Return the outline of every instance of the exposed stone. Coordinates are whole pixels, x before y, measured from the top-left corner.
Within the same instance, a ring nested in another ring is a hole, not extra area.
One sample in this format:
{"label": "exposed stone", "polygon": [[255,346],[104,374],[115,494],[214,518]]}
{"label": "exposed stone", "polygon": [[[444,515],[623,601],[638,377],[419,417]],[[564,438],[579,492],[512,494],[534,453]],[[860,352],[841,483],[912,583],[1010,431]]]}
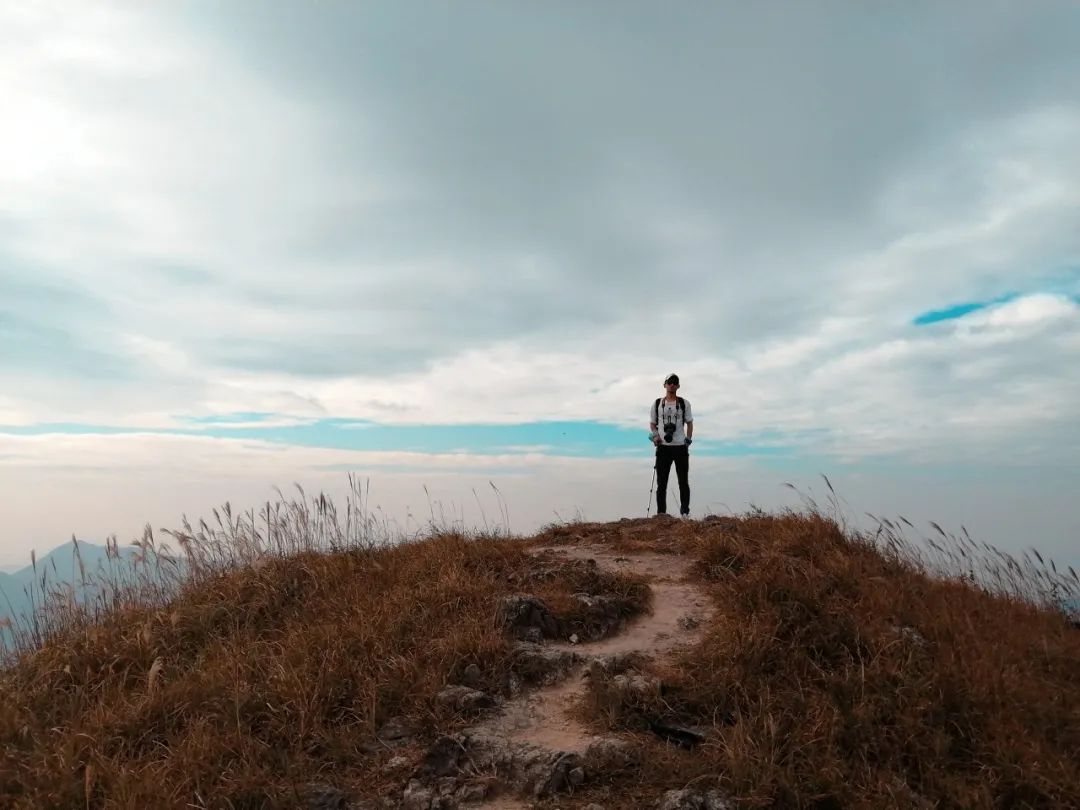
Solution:
{"label": "exposed stone", "polygon": [[391,773],[400,770],[406,767],[410,764],[408,758],[401,756],[395,756],[386,762],[382,767],[382,772]]}
{"label": "exposed stone", "polygon": [[500,610],[501,624],[504,629],[519,638],[531,629],[539,631],[542,637],[556,638],[559,630],[557,619],[543,600],[533,595],[514,595],[504,599]]}
{"label": "exposed stone", "polygon": [[639,674],[619,674],[612,679],[612,684],[622,691],[639,696],[646,696],[659,694],[661,683],[659,679]]}
{"label": "exposed stone", "polygon": [[649,728],[658,736],[683,748],[693,748],[705,740],[705,734],[699,730],[683,726],[673,725],[652,719],[649,723]]}
{"label": "exposed stone", "polygon": [[895,626],[891,629],[901,638],[915,646],[921,648],[928,646],[928,643],[924,636],[915,628],[910,626]]}
{"label": "exposed stone", "polygon": [[441,690],[436,697],[436,702],[442,705],[447,706],[455,710],[470,712],[492,707],[495,703],[490,696],[480,691],[461,685],[450,685]]}
{"label": "exposed stone", "polygon": [[514,670],[527,680],[531,682],[549,685],[561,680],[571,668],[581,660],[580,656],[574,652],[550,648],[527,642],[519,642],[514,649]]}
{"label": "exposed stone", "polygon": [[302,792],[304,807],[308,810],[340,810],[349,807],[348,796],[339,789],[330,785],[317,783],[306,786]]}
{"label": "exposed stone", "polygon": [[[585,780],[585,774],[581,756],[573,753],[551,751],[523,743],[512,743],[501,737],[485,730],[474,729],[463,733],[462,741],[472,766],[482,773],[494,772],[509,790],[519,795],[540,798],[552,795],[575,785],[574,779]],[[576,769],[581,771],[571,775]]]}
{"label": "exposed stone", "polygon": [[480,779],[471,781],[459,787],[455,795],[458,801],[465,803],[478,803],[487,798],[492,788],[492,784],[491,780],[485,779]]}
{"label": "exposed stone", "polygon": [[620,602],[610,597],[579,592],[574,594],[574,598],[585,608],[586,617],[583,621],[585,625],[578,634],[593,640],[606,637],[618,631],[623,626],[622,607]]}
{"label": "exposed stone", "polygon": [[627,741],[615,738],[601,738],[590,743],[585,752],[585,759],[589,762],[593,762],[601,764],[616,764],[621,765],[632,761],[635,755],[635,750],[633,745]]}
{"label": "exposed stone", "polygon": [[377,732],[377,736],[380,740],[393,742],[406,740],[416,735],[416,729],[407,718],[398,716],[388,719]]}
{"label": "exposed stone", "polygon": [[442,777],[454,775],[459,772],[465,748],[457,737],[444,735],[436,740],[417,769],[416,775],[420,777]]}
{"label": "exposed stone", "polygon": [[673,790],[666,792],[657,805],[657,810],[734,810],[734,806],[720,791],[712,790],[703,792],[691,789]]}
{"label": "exposed stone", "polygon": [[475,664],[469,664],[463,672],[461,680],[464,685],[474,688],[478,688],[482,680],[482,673],[479,667]]}
{"label": "exposed stone", "polygon": [[534,627],[518,628],[515,634],[516,637],[523,641],[536,644],[542,643],[544,639],[544,635],[540,628]]}
{"label": "exposed stone", "polygon": [[589,677],[598,679],[623,673],[630,669],[643,666],[648,657],[638,652],[624,652],[599,655],[590,658],[587,673]]}
{"label": "exposed stone", "polygon": [[517,676],[512,673],[510,673],[507,678],[507,691],[511,698],[517,697],[522,691],[522,682]]}
{"label": "exposed stone", "polygon": [[392,798],[388,797],[382,797],[382,798],[364,799],[357,800],[348,805],[349,810],[400,810],[401,806],[399,802]]}
{"label": "exposed stone", "polygon": [[402,795],[402,810],[431,810],[432,803],[435,798],[435,794],[432,789],[422,784],[419,780],[413,779],[408,782]]}
{"label": "exposed stone", "polygon": [[701,619],[696,615],[688,613],[680,617],[677,621],[679,627],[684,630],[689,631],[696,629],[701,625]]}

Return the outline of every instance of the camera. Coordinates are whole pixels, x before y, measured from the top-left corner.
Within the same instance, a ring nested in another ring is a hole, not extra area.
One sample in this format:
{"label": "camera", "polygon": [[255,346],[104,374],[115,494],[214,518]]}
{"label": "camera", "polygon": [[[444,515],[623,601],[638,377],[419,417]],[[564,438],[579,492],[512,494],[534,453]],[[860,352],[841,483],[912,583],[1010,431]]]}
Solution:
{"label": "camera", "polygon": [[663,426],[664,430],[663,431],[664,439],[665,443],[671,443],[677,426],[673,423],[665,423]]}

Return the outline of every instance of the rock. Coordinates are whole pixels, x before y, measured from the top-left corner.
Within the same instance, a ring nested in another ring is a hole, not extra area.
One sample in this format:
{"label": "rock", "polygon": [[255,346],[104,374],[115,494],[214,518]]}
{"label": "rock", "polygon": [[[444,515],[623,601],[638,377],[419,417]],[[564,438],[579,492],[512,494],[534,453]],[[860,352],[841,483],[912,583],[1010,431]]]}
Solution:
{"label": "rock", "polygon": [[650,729],[658,736],[683,748],[692,748],[705,740],[705,734],[695,729],[667,724],[656,720],[648,722]]}
{"label": "rock", "polygon": [[602,678],[606,676],[613,676],[644,665],[648,659],[644,654],[636,651],[632,652],[605,654],[591,657],[587,672],[588,676],[594,678]]}
{"label": "rock", "polygon": [[432,804],[435,799],[435,794],[433,790],[425,786],[418,780],[413,779],[409,781],[402,795],[402,810],[430,810]]}
{"label": "rock", "polygon": [[389,718],[377,732],[377,736],[380,740],[385,741],[394,742],[403,741],[415,736],[417,732],[415,728],[407,718],[400,716]]}
{"label": "rock", "polygon": [[735,810],[735,804],[719,791],[715,790],[711,790],[704,793],[704,810]]}
{"label": "rock", "polygon": [[610,636],[621,629],[624,621],[622,615],[623,603],[619,600],[601,595],[592,595],[580,592],[573,595],[583,608],[584,617],[577,618],[570,623],[581,640],[596,640]]}
{"label": "rock", "polygon": [[892,630],[901,638],[920,648],[924,648],[929,644],[923,635],[916,629],[910,626],[893,626]]}
{"label": "rock", "polygon": [[572,667],[580,661],[581,657],[574,652],[549,648],[527,642],[520,642],[514,647],[513,658],[513,670],[527,681],[547,685],[551,685],[562,679]]}
{"label": "rock", "polygon": [[584,810],[606,810],[603,806],[595,803],[591,803],[585,806]]}
{"label": "rock", "polygon": [[308,810],[342,810],[349,807],[349,801],[347,795],[339,789],[327,784],[312,784],[305,787],[302,792],[304,807]]}
{"label": "rock", "polygon": [[437,739],[425,755],[415,774],[417,777],[429,779],[435,777],[443,777],[455,775],[459,772],[461,762],[465,749],[458,737],[445,735]]}
{"label": "rock", "polygon": [[475,664],[469,664],[464,671],[461,679],[463,684],[472,688],[478,688],[482,680],[482,673],[479,667]]}
{"label": "rock", "polygon": [[[504,598],[500,611],[501,623],[504,630],[519,638],[523,637],[529,630],[538,631],[542,637],[554,638],[558,636],[559,628],[557,619],[543,600],[533,595],[516,595]],[[535,632],[528,635],[536,636]]]}
{"label": "rock", "polygon": [[491,696],[479,691],[462,685],[450,685],[441,690],[436,697],[436,702],[441,705],[449,707],[457,711],[472,712],[491,707],[495,704]]}
{"label": "rock", "polygon": [[518,628],[514,636],[523,641],[535,644],[539,644],[543,642],[544,638],[543,632],[538,627],[530,627],[526,628]]}
{"label": "rock", "polygon": [[638,674],[619,674],[612,679],[612,684],[622,691],[642,697],[659,694],[662,682],[656,678]]}
{"label": "rock", "polygon": [[523,687],[520,679],[512,673],[510,673],[507,678],[507,692],[512,698],[520,695]]}
{"label": "rock", "polygon": [[579,641],[579,636],[575,633],[576,634],[572,634],[569,638],[569,642],[576,645]]}
{"label": "rock", "polygon": [[613,738],[601,738],[589,744],[585,752],[586,761],[600,765],[623,765],[632,761],[635,755],[635,750],[632,744],[624,740]]}
{"label": "rock", "polygon": [[467,803],[479,803],[485,800],[491,791],[492,785],[491,780],[482,779],[471,781],[459,787],[454,797],[460,802]]}
{"label": "rock", "polygon": [[355,801],[349,806],[349,810],[400,810],[400,803],[389,797],[385,797],[378,799],[362,799]]}
{"label": "rock", "polygon": [[408,758],[401,756],[395,756],[389,760],[382,766],[381,770],[386,773],[391,773],[406,768],[410,764]]}
{"label": "rock", "polygon": [[688,613],[680,617],[677,621],[679,627],[684,630],[688,631],[696,629],[701,625],[701,619],[696,615]]}
{"label": "rock", "polygon": [[463,732],[461,741],[471,765],[478,773],[495,773],[508,790],[521,796],[543,798],[568,789],[584,781],[586,774],[581,756],[574,753],[551,751],[524,743],[513,742],[483,729],[474,729]]}
{"label": "rock", "polygon": [[690,789],[674,790],[666,792],[657,805],[657,810],[734,810],[734,805],[718,791],[712,790],[704,792]]}

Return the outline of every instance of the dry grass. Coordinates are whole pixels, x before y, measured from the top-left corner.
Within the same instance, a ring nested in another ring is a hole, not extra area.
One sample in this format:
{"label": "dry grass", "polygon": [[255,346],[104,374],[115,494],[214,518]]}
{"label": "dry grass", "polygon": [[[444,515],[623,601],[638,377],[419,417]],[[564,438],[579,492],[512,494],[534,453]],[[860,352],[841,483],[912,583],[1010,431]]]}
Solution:
{"label": "dry grass", "polygon": [[[657,696],[628,695],[601,683],[593,685],[588,711],[598,726],[630,733],[641,747],[634,771],[580,795],[580,802],[601,801],[607,808],[642,807],[642,796],[688,785],[722,789],[745,807],[842,808],[1060,808],[1080,806],[1080,633],[1058,613],[1019,598],[1048,595],[1039,585],[990,576],[984,584],[930,570],[927,556],[897,534],[862,537],[843,532],[834,520],[813,511],[801,514],[755,514],[672,527],[680,549],[696,558],[696,573],[713,597],[717,612],[703,642],[656,671],[665,685]],[[656,719],[705,731],[706,741],[691,753],[676,749],[643,730]],[[1024,572],[1008,565],[1014,580]]]}
{"label": "dry grass", "polygon": [[[1040,575],[989,550],[979,559],[966,543],[963,556],[938,539],[938,558],[907,542],[892,523],[869,537],[847,531],[812,506],[804,513],[761,513],[687,523],[663,520],[553,526],[530,542],[517,542],[499,527],[470,535],[432,520],[422,536],[391,539],[388,527],[369,518],[358,485],[341,516],[323,496],[282,501],[257,514],[218,513],[215,520],[170,533],[181,549],[176,563],[149,532],[139,546],[145,560],[135,577],[106,583],[88,607],[58,593],[21,635],[0,676],[0,806],[17,808],[298,807],[306,785],[326,782],[362,798],[402,784],[403,773],[384,769],[394,754],[418,757],[430,740],[467,722],[434,701],[436,693],[475,663],[484,689],[505,695],[514,657],[495,619],[503,596],[528,591],[569,610],[579,589],[617,597],[629,615],[647,605],[648,593],[634,578],[605,576],[581,565],[538,569],[528,546],[556,542],[601,542],[623,551],[668,550],[693,556],[695,575],[712,596],[717,612],[701,643],[656,670],[665,685],[655,696],[635,696],[596,685],[589,708],[593,723],[634,740],[637,754],[558,806],[601,802],[608,810],[646,806],[666,788],[720,787],[746,808],[1080,807],[1080,633],[1045,605],[1069,591],[1069,573]],[[707,740],[690,752],[665,744],[646,729],[657,720],[701,729]],[[406,717],[419,731],[413,746],[393,751],[373,742],[375,731],[391,717]],[[577,628],[589,618],[566,613],[562,627]]]}
{"label": "dry grass", "polygon": [[[220,524],[175,532],[187,556],[187,580],[162,583],[145,572],[98,596],[89,614],[55,598],[21,635],[0,676],[0,804],[4,808],[297,807],[307,785],[324,782],[363,797],[399,782],[401,774],[383,770],[394,751],[376,741],[375,733],[390,717],[405,717],[418,733],[407,755],[466,721],[433,699],[446,684],[457,682],[470,663],[479,668],[481,689],[505,695],[512,666],[511,644],[495,621],[501,599],[525,588],[555,604],[571,604],[569,592],[581,590],[623,598],[636,593],[640,603],[626,602],[627,613],[640,612],[649,593],[639,582],[578,570],[537,572],[523,544],[498,535],[469,537],[432,524],[426,536],[388,545],[361,524],[337,518],[330,503],[320,496],[271,506],[270,530],[222,510]],[[571,629],[580,617],[560,616]]]}

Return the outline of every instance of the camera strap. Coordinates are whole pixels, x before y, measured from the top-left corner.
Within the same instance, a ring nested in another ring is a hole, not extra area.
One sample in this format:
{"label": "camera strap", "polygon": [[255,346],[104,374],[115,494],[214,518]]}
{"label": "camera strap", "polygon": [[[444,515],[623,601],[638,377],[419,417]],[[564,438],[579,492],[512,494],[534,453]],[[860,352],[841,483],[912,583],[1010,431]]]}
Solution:
{"label": "camera strap", "polygon": [[[661,404],[666,398],[658,398],[654,405],[656,416],[656,424],[659,426],[663,421],[663,414],[661,408]],[[683,397],[676,397],[676,417],[681,416],[685,425],[685,409]]]}

